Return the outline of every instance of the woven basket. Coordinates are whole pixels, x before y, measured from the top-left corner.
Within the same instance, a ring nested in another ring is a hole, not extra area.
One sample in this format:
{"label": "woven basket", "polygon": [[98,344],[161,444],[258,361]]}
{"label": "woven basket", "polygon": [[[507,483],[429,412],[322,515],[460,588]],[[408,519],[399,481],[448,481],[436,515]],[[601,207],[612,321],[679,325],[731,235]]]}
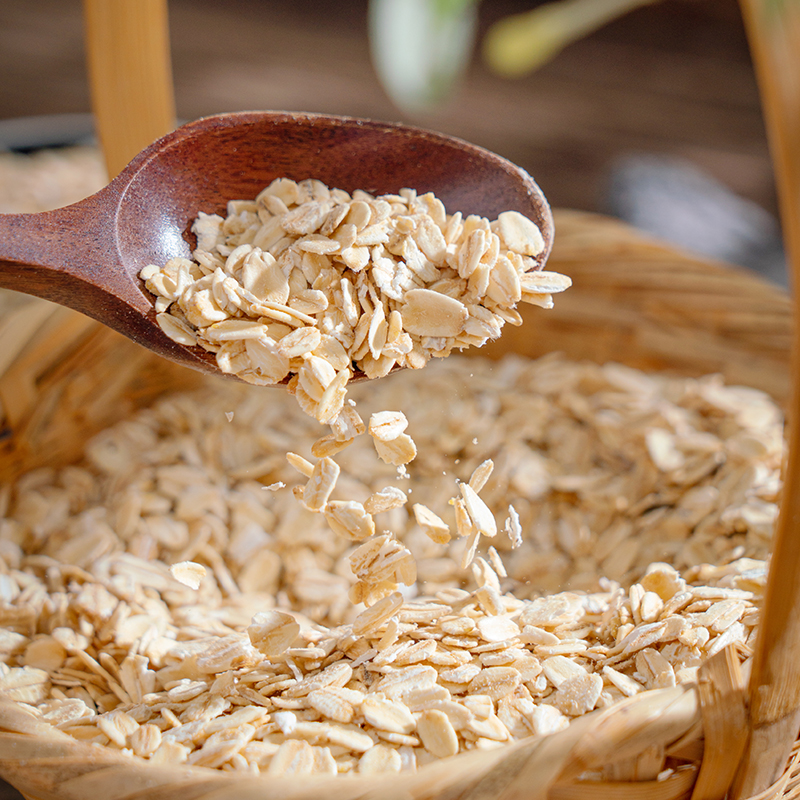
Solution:
{"label": "woven basket", "polygon": [[[747,695],[736,656],[724,650],[702,666],[699,684],[646,692],[575,721],[563,732],[482,752],[473,752],[386,779],[367,776],[298,779],[244,776],[202,768],[156,766],[73,740],[10,702],[0,702],[0,774],[32,800],[102,797],[106,800],[247,798],[296,800],[328,794],[331,798],[389,798],[484,800],[490,798],[643,798],[653,800],[722,798],[730,786],[748,735]],[[701,260],[649,240],[621,224],[602,217],[567,211],[556,213],[558,236],[550,265],[575,281],[552,310],[511,331],[485,351],[494,357],[510,350],[533,357],[559,350],[574,358],[621,361],[635,367],[687,375],[721,373],[727,381],[764,389],[783,405],[789,397],[790,302],[785,293],[743,270]],[[87,318],[47,303],[5,295],[0,325],[0,480],[6,481],[33,467],[63,464],[78,456],[86,437],[169,391],[195,386],[209,379],[164,361]],[[792,797],[799,793],[800,752],[764,797]],[[664,780],[656,779],[667,759],[683,764]]]}

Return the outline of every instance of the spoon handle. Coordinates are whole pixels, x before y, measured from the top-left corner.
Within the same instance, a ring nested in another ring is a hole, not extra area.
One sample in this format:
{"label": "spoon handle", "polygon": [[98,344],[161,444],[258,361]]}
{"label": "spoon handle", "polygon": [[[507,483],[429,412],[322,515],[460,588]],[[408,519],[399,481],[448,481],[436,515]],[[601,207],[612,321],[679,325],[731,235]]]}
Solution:
{"label": "spoon handle", "polygon": [[119,261],[114,246],[113,222],[101,199],[96,196],[79,203],[53,211],[34,214],[0,215],[0,287],[18,291],[65,305],[102,321],[120,299],[128,305],[135,295],[131,290],[130,279],[113,266]]}

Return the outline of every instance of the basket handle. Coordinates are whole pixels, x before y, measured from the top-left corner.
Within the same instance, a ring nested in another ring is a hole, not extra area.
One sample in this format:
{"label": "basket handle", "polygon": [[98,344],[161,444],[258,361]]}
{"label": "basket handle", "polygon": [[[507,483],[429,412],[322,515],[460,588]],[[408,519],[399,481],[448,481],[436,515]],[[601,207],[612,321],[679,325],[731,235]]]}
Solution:
{"label": "basket handle", "polygon": [[140,150],[175,128],[175,106],[170,57],[167,0],[84,0],[84,12],[87,59],[95,121],[110,179],[115,177]]}
{"label": "basket handle", "polygon": [[[734,784],[733,798],[751,797],[770,786],[783,772],[800,727],[800,330],[795,320],[792,359],[793,390],[789,409],[789,454],[769,576],[749,687],[749,741]],[[769,140],[780,204],[782,222],[796,304],[800,282],[800,3],[796,0],[740,0],[760,92]]]}

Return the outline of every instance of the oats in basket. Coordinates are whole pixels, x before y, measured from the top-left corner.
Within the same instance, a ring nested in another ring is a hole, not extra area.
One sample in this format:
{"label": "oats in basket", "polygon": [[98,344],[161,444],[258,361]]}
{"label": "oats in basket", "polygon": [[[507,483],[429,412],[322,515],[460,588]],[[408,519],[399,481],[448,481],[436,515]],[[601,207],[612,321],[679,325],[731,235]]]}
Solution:
{"label": "oats in basket", "polygon": [[193,589],[198,589],[202,581],[206,574],[206,570],[203,565],[188,561],[183,561],[170,566],[170,571],[173,577],[181,583]]}
{"label": "oats in basket", "polygon": [[[368,426],[349,413],[335,432],[351,445],[333,455],[317,454],[319,426],[284,396],[268,396],[241,384],[215,383],[192,395],[174,395],[92,438],[79,464],[30,472],[2,493],[0,694],[73,738],[156,764],[187,764],[270,776],[397,773],[452,755],[561,731],[576,717],[646,691],[695,681],[700,663],[731,644],[745,663],[752,653],[778,495],[783,447],[780,412],[763,394],[722,385],[718,378],[664,379],[613,365],[576,364],[554,356],[536,362],[510,357],[498,362],[457,357],[353,389],[354,400],[371,412]],[[418,456],[407,479],[376,455],[375,442],[394,443],[413,429]]]}

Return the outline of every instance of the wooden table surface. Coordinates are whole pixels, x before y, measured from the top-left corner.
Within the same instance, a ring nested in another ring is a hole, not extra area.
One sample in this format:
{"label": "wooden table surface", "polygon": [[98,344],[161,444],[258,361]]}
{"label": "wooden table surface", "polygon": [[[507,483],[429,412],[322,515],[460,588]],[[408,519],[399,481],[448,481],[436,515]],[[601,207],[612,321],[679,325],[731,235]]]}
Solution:
{"label": "wooden table surface", "polygon": [[[532,172],[554,206],[603,211],[605,179],[618,156],[633,152],[663,153],[687,158],[735,191],[774,212],[776,204],[771,170],[754,77],[735,0],[669,0],[640,9],[571,47],[536,74],[510,82],[491,75],[476,56],[461,92],[448,106],[427,117],[413,117],[397,110],[386,97],[371,68],[367,38],[366,1],[300,0],[170,0],[171,34],[178,114],[183,120],[225,111],[263,109],[318,111],[409,122],[460,136],[504,155]],[[0,120],[23,116],[89,111],[80,0],[4,0],[0,5]],[[495,18],[534,6],[534,0],[485,0],[481,7],[481,31]],[[20,797],[12,788],[0,786],[0,800]]]}

